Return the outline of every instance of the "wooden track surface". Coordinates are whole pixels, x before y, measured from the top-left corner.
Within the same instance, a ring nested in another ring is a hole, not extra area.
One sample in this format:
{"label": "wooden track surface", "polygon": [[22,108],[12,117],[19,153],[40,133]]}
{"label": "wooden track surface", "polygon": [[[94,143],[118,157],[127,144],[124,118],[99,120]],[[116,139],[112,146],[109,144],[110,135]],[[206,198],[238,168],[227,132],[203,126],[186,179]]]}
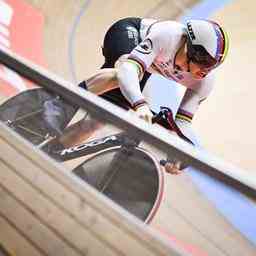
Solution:
{"label": "wooden track surface", "polygon": [[255,98],[256,92],[254,71],[256,54],[255,48],[256,38],[255,28],[256,24],[255,13],[256,2],[252,0],[236,0],[226,6],[212,17],[224,24],[230,36],[230,51],[226,63],[218,70],[215,88],[207,101],[204,102],[195,119],[195,128],[202,139],[204,144],[209,151],[251,172],[256,172],[255,148],[256,146],[256,138],[254,134],[256,129],[256,123],[254,118],[252,118],[255,105]]}

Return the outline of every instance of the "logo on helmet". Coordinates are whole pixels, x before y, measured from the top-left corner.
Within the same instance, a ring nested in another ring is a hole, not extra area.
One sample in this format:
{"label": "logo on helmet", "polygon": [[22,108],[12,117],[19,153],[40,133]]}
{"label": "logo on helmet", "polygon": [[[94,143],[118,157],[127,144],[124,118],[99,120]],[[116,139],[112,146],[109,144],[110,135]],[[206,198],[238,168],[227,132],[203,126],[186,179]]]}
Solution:
{"label": "logo on helmet", "polygon": [[191,39],[194,40],[196,39],[195,35],[193,31],[192,26],[190,22],[187,23],[188,32],[190,36]]}

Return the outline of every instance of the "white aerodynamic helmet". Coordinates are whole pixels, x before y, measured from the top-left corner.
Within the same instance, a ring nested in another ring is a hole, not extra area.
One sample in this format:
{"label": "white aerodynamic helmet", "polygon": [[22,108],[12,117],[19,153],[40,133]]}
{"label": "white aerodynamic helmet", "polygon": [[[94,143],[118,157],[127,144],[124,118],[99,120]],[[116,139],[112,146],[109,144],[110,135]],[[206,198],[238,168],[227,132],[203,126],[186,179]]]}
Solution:
{"label": "white aerodynamic helmet", "polygon": [[193,62],[204,66],[207,68],[214,68],[221,64],[224,60],[227,54],[229,46],[229,42],[228,35],[220,25],[215,22],[207,20],[189,20],[186,25],[186,31],[188,35],[188,58]]}

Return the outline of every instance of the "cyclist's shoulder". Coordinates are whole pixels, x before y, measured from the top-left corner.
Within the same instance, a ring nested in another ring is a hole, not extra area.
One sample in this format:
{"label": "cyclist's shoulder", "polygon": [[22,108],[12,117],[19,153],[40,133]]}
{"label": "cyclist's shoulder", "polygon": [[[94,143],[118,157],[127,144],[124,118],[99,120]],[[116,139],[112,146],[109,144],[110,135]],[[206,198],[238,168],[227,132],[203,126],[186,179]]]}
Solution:
{"label": "cyclist's shoulder", "polygon": [[166,49],[165,48],[169,49],[171,45],[175,45],[180,41],[182,37],[185,33],[185,29],[184,25],[175,21],[167,20],[159,20],[152,24],[147,31],[147,37],[151,38],[152,40],[156,42],[160,45],[162,49]]}
{"label": "cyclist's shoulder", "polygon": [[181,23],[171,20],[157,20],[153,23],[152,23],[149,33],[158,33],[159,35],[166,36],[170,36],[178,34],[183,34],[184,32],[185,26]]}

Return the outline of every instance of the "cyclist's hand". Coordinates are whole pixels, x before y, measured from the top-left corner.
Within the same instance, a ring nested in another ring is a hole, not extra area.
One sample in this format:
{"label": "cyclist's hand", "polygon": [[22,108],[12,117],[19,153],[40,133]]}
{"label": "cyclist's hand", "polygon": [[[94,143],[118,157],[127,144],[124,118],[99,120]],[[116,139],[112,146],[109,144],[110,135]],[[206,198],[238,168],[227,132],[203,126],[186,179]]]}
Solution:
{"label": "cyclist's hand", "polygon": [[149,104],[145,104],[138,106],[135,110],[135,112],[138,116],[146,121],[146,122],[151,123],[152,123],[152,119],[153,115],[148,105]]}
{"label": "cyclist's hand", "polygon": [[165,160],[161,160],[160,163],[165,169],[166,172],[170,174],[177,175],[183,173],[183,172],[186,167],[183,166],[181,162],[182,161],[175,161]]}
{"label": "cyclist's hand", "polygon": [[181,162],[167,162],[165,166],[164,167],[166,172],[168,173],[177,175],[182,173],[184,171],[181,168]]}

